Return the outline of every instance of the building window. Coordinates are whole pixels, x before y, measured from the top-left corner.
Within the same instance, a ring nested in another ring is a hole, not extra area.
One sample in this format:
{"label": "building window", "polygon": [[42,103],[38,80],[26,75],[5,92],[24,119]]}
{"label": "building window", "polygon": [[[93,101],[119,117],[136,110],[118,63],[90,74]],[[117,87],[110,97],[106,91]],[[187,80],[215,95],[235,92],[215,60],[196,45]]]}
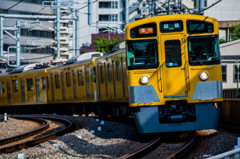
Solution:
{"label": "building window", "polygon": [[55,33],[52,31],[48,31],[34,30],[25,29],[21,29],[21,35],[24,36],[32,36],[36,37],[49,38],[53,38],[55,37]]}
{"label": "building window", "polygon": [[112,3],[111,1],[111,8],[118,8],[118,2],[117,1],[113,1]]}
{"label": "building window", "polygon": [[226,65],[222,65],[222,81],[226,83],[227,81],[227,76]]}
{"label": "building window", "polygon": [[117,1],[114,1],[110,2],[99,2],[99,8],[101,8],[104,9],[102,8],[108,9],[113,8],[114,9],[118,8],[118,2]]}
{"label": "building window", "polygon": [[116,14],[112,14],[108,15],[99,15],[99,21],[118,21],[118,15]]}
{"label": "building window", "polygon": [[239,77],[239,82],[240,80],[240,73],[238,69],[237,71],[237,65],[232,66],[234,67],[233,72],[234,70],[234,75],[233,82],[236,83],[237,81],[237,74]]}

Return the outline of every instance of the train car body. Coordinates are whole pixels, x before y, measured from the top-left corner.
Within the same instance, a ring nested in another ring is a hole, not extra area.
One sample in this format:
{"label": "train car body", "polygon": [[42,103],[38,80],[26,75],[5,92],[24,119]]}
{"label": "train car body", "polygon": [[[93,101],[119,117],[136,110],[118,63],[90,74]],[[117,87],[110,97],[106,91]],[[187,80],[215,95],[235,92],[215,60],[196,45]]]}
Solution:
{"label": "train car body", "polygon": [[[32,105],[47,104],[46,80],[46,76],[47,68],[41,68],[39,69],[35,66],[29,65],[27,66],[23,66],[16,69],[13,72],[0,75],[1,91],[0,95],[1,101],[0,106],[15,106],[28,105]],[[35,67],[35,69],[33,68],[32,67]],[[29,69],[30,66],[31,68]]]}
{"label": "train car body", "polygon": [[114,51],[113,52],[96,59],[95,62],[96,73],[97,79],[97,101],[100,102],[110,102],[114,103],[119,102],[128,103],[127,80],[126,56],[125,47],[125,43],[120,44],[118,50]]}
{"label": "train car body", "polygon": [[146,133],[180,131],[186,131],[217,128],[220,112],[220,108],[216,107],[216,102],[222,101],[222,85],[220,59],[218,41],[218,24],[216,19],[197,15],[168,15],[143,19],[127,25],[126,30],[127,55],[128,75],[129,106],[135,109],[134,115],[139,132]]}
{"label": "train car body", "polygon": [[102,53],[96,52],[88,52],[90,53],[83,54],[79,56],[68,61],[68,63],[64,65],[55,67],[50,69],[47,74],[48,88],[47,87],[48,100],[48,104],[75,103],[85,103],[96,102],[96,98],[95,65],[95,57],[102,56]]}

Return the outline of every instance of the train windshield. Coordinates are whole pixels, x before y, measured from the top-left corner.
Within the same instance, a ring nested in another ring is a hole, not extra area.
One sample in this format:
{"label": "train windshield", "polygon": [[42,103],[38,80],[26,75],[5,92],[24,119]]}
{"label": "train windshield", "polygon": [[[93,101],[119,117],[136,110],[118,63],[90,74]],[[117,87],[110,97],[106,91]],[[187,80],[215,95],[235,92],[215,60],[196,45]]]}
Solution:
{"label": "train windshield", "polygon": [[188,39],[188,43],[189,61],[190,65],[194,66],[199,65],[207,65],[216,64],[220,64],[219,46],[218,41],[218,37],[216,36],[205,36],[203,37],[189,37]]}
{"label": "train windshield", "polygon": [[157,40],[153,39],[149,39],[151,40],[140,40],[128,41],[127,44],[127,51],[128,65],[128,69],[140,69],[157,68],[158,66],[158,53],[157,44]]}

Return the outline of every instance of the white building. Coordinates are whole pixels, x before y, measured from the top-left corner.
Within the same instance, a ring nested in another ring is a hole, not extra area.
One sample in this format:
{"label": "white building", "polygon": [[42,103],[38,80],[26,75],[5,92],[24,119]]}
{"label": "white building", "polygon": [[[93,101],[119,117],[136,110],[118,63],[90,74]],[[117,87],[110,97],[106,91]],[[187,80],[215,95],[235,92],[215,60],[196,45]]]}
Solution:
{"label": "white building", "polygon": [[[77,37],[79,41],[77,48],[79,48],[84,45],[85,46],[87,46],[91,44],[91,34],[96,34],[106,32],[116,32],[120,33],[123,32],[123,29],[125,25],[125,0],[100,0],[96,1],[90,0],[77,1],[75,0],[75,2],[79,2],[81,4],[74,4],[75,8],[80,8],[79,15],[78,30],[79,32]],[[88,2],[92,2],[91,5],[88,5]],[[90,15],[87,14],[90,9]]]}
{"label": "white building", "polygon": [[[212,17],[218,20],[220,25],[220,34],[219,38],[226,39],[224,40],[230,41],[231,39],[231,35],[229,31],[229,27],[234,24],[240,24],[240,1],[238,0],[221,0],[221,1],[212,7],[204,11],[204,15],[207,16]],[[219,0],[207,0],[206,2],[206,6],[210,6],[214,3],[218,1]]]}
{"label": "white building", "polygon": [[[21,64],[33,63],[38,62],[44,62],[49,61],[53,59],[55,50],[52,46],[53,46],[55,39],[55,32],[54,28],[55,24],[54,21],[45,20],[41,19],[35,19],[13,18],[9,18],[3,17],[3,27],[7,28],[16,27],[17,21],[20,26],[20,56]],[[54,13],[50,7],[43,7],[42,4],[43,0],[24,0],[20,2],[19,0],[1,0],[0,4],[0,14],[8,14],[31,15],[53,15]],[[14,35],[14,32],[10,30],[5,30],[3,36],[3,48],[4,54],[2,56],[7,57],[6,53],[9,46],[16,46],[16,40],[15,40],[5,32],[6,31],[13,35]],[[15,62],[15,55],[16,49],[10,49],[11,55],[10,61]],[[6,65],[5,63],[0,65]],[[2,66],[5,67],[7,66]]]}

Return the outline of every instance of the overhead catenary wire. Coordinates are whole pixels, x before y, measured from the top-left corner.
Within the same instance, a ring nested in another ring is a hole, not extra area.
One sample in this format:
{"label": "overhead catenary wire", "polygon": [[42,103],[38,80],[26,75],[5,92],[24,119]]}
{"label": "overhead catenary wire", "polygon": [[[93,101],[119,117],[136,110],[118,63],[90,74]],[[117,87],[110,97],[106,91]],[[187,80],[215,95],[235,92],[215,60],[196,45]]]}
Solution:
{"label": "overhead catenary wire", "polygon": [[20,1],[13,5],[7,9],[6,9],[1,12],[0,13],[0,14],[3,13],[7,12],[14,7],[21,3],[23,0],[20,0]]}

